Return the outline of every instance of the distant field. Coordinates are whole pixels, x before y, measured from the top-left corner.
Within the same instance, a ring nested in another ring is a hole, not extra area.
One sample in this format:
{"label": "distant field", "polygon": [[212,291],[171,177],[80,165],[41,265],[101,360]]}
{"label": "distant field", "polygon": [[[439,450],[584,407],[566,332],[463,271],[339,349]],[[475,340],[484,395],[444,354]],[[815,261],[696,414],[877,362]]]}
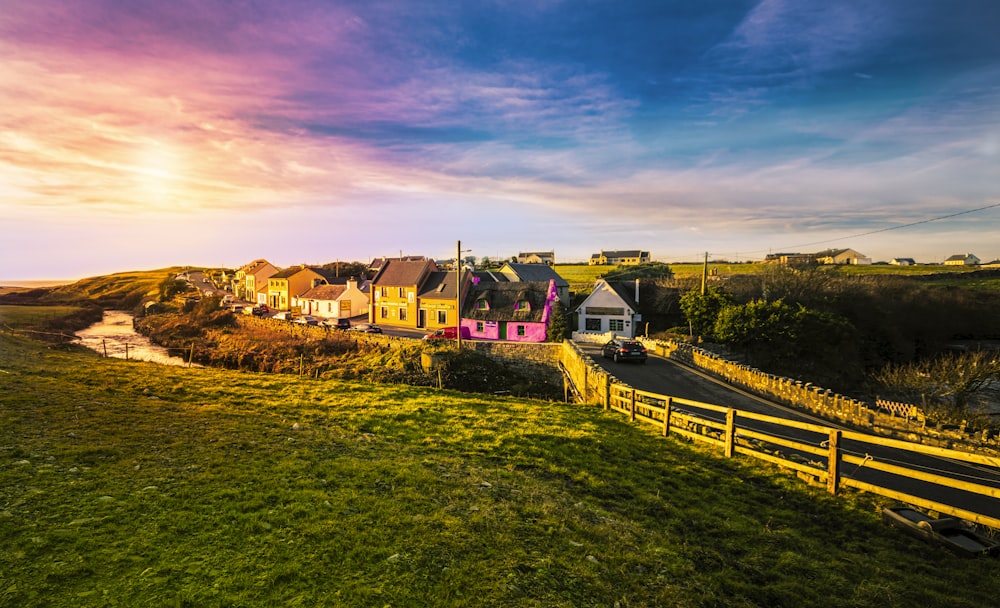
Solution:
{"label": "distant field", "polygon": [[0,325],[16,328],[37,326],[47,320],[66,316],[78,310],[78,307],[70,306],[34,306],[0,305]]}
{"label": "distant field", "polygon": [[[839,265],[837,266],[820,266],[820,270],[851,275],[901,275],[906,276],[949,273],[959,275],[980,269],[976,267],[933,265],[895,266],[891,265]],[[616,269],[614,266],[566,265],[554,265],[554,270],[570,283],[592,283],[602,275]],[[775,266],[759,263],[708,263],[708,274],[715,276],[730,276],[740,274],[759,274]],[[676,278],[686,278],[702,276],[704,265],[697,263],[668,263]]]}
{"label": "distant field", "polygon": [[497,606],[823,606],[832,604],[868,608],[993,605],[1000,592],[995,560],[964,560],[881,525],[874,499],[848,492],[836,499],[784,472],[738,458],[729,459],[658,434],[598,407],[470,395],[397,385],[377,385],[209,369],[163,367],[47,347],[0,333],[0,606]]}

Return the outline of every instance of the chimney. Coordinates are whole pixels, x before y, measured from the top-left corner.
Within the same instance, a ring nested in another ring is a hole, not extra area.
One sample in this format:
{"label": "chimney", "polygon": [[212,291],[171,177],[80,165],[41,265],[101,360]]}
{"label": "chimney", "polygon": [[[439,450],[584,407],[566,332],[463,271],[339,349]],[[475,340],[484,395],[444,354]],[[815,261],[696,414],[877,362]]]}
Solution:
{"label": "chimney", "polygon": [[639,280],[638,277],[635,281],[635,294],[634,299],[637,304],[639,303]]}

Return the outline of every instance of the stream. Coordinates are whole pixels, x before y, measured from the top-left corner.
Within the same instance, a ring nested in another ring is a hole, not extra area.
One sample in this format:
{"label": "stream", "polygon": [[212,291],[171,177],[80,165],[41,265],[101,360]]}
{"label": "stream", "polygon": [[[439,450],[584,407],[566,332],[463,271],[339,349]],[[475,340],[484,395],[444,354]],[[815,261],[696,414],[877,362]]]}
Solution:
{"label": "stream", "polygon": [[133,315],[124,311],[105,311],[102,321],[75,333],[81,340],[81,344],[105,356],[133,360],[140,360],[172,365],[188,365],[183,357],[169,355],[166,348],[152,344],[148,338],[136,332],[133,327]]}

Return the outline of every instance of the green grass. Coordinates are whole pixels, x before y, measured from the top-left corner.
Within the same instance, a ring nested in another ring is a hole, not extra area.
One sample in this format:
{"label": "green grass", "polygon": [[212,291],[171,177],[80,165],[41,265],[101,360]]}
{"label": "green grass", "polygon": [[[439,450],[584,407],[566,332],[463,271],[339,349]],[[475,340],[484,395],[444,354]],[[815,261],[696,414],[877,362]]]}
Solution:
{"label": "green grass", "polygon": [[35,327],[39,326],[50,320],[62,318],[80,310],[77,306],[34,306],[12,305],[0,305],[0,325],[14,328]]}
{"label": "green grass", "polygon": [[0,606],[795,606],[991,606],[1000,592],[996,560],[965,561],[879,524],[876,503],[862,497],[835,498],[790,476],[741,459],[726,460],[593,407],[474,396],[433,390],[106,360],[76,349],[60,350],[0,333]]}

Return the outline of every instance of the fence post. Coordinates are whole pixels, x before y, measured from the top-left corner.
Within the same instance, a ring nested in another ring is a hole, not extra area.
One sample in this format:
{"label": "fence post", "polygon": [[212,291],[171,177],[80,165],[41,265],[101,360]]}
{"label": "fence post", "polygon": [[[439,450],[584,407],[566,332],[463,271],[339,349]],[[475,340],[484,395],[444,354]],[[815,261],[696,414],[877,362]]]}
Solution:
{"label": "fence post", "polygon": [[840,469],[840,464],[839,443],[841,436],[841,430],[831,430],[829,435],[828,444],[829,451],[828,462],[828,470],[827,489],[830,494],[836,495],[839,489]]}
{"label": "fence post", "polygon": [[728,408],[726,415],[726,426],[725,449],[725,457],[732,458],[734,454],[735,435],[736,436],[735,430],[736,410],[733,408]]}
{"label": "fence post", "polygon": [[635,404],[636,402],[636,390],[632,387],[630,398],[630,421],[634,422],[636,418],[635,412],[636,412]]}
{"label": "fence post", "polygon": [[664,413],[662,433],[664,437],[668,436],[670,431],[670,418],[672,406],[672,397],[667,396],[664,406]]}
{"label": "fence post", "polygon": [[611,397],[611,376],[606,374],[605,379],[603,409],[606,410],[610,409]]}

